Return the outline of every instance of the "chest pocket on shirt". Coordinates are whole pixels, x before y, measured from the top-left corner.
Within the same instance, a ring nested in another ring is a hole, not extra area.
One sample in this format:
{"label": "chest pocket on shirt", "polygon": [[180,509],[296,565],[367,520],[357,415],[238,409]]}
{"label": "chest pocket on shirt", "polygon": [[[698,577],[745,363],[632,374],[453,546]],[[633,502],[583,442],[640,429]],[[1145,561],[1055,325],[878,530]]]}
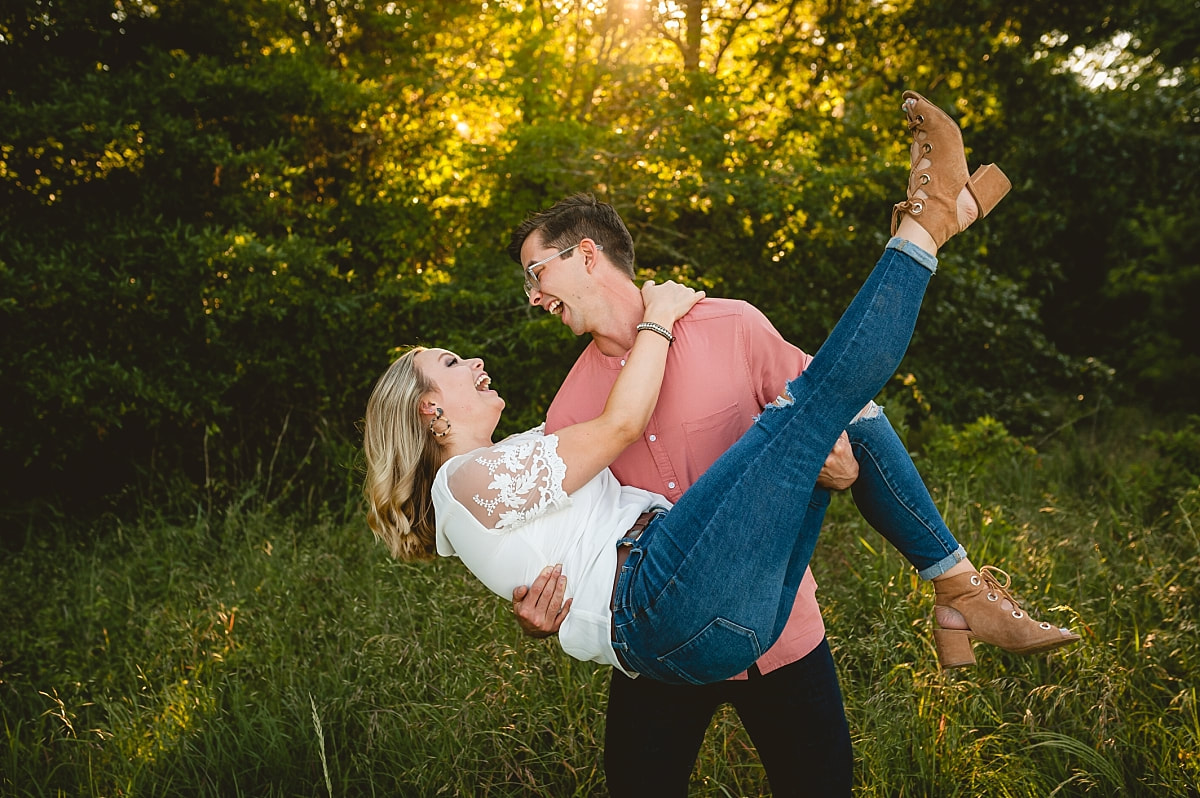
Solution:
{"label": "chest pocket on shirt", "polygon": [[681,425],[686,436],[689,466],[692,471],[688,476],[690,485],[727,449],[749,428],[752,419],[740,410],[737,404],[732,404],[716,412],[698,419],[687,420]]}

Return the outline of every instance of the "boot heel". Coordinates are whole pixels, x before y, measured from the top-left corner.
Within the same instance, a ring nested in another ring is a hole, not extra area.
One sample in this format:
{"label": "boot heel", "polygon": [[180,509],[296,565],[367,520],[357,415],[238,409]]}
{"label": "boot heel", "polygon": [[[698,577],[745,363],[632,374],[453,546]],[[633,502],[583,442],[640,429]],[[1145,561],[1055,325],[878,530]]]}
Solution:
{"label": "boot heel", "polygon": [[979,211],[979,218],[985,217],[1004,197],[1011,189],[1011,183],[999,167],[994,164],[987,164],[979,167],[971,176],[967,183],[968,190],[976,201]]}
{"label": "boot heel", "polygon": [[969,630],[958,630],[935,628],[934,634],[937,657],[942,668],[947,669],[974,665],[976,661],[971,644],[971,634]]}

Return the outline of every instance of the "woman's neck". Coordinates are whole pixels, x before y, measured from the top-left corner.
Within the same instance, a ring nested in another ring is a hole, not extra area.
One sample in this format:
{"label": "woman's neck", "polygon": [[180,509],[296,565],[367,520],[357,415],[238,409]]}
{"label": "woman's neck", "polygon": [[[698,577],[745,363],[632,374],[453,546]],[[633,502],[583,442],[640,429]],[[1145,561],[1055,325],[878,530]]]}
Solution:
{"label": "woman's neck", "polygon": [[479,435],[469,436],[464,434],[461,438],[457,436],[450,440],[446,440],[439,448],[441,457],[439,466],[454,457],[474,451],[480,448],[486,448],[492,446],[492,437]]}

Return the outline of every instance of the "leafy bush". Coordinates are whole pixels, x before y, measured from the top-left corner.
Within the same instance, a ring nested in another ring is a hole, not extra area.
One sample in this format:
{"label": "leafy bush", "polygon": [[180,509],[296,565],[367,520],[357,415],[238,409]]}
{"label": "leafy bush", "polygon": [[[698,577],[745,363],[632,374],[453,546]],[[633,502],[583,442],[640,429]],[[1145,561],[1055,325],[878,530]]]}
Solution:
{"label": "leafy bush", "polygon": [[921,450],[922,462],[927,463],[930,471],[948,479],[982,484],[986,483],[995,469],[1026,468],[1036,464],[1038,453],[1032,447],[1010,434],[1003,424],[991,417],[983,417],[959,429],[944,425],[937,425],[934,432],[926,438]]}
{"label": "leafy bush", "polygon": [[1200,489],[1200,415],[1188,415],[1182,419],[1178,427],[1170,429],[1156,429],[1146,434],[1143,440],[1152,447],[1157,456],[1151,463],[1146,481],[1139,486],[1151,495],[1162,497],[1159,508],[1164,511],[1190,493]]}
{"label": "leafy bush", "polygon": [[1151,14],[1110,2],[1084,16],[1057,4],[981,10],[977,3],[945,5],[935,25],[917,5],[757,4],[753,16],[710,15],[699,39],[664,34],[680,23],[655,5],[644,20],[558,4],[435,2],[373,5],[191,0],[151,5],[79,0],[68,8],[0,10],[0,368],[7,389],[0,395],[0,496],[10,517],[40,499],[79,511],[129,510],[139,500],[222,503],[253,483],[296,489],[272,500],[301,503],[342,494],[346,457],[371,384],[400,344],[433,343],[484,356],[511,404],[504,432],[535,424],[580,346],[555,320],[527,306],[502,247],[522,216],[576,190],[593,191],[620,209],[635,235],[643,275],[668,274],[759,305],[788,339],[815,351],[877,255],[909,161],[895,99],[911,84],[951,109],[966,131],[971,158],[1002,161],[1018,185],[997,213],[946,250],[907,363],[939,419],[955,424],[987,413],[1018,434],[1050,432],[1060,422],[1046,412],[1058,396],[1177,405],[1198,391],[1188,312],[1196,297],[1197,207],[1186,176],[1197,171],[1190,50],[1134,38],[1120,62],[1144,89],[1090,91],[1064,66],[1076,46],[1107,43],[1114,31],[1085,21],[1095,16],[1173,43],[1186,4],[1168,3]]}

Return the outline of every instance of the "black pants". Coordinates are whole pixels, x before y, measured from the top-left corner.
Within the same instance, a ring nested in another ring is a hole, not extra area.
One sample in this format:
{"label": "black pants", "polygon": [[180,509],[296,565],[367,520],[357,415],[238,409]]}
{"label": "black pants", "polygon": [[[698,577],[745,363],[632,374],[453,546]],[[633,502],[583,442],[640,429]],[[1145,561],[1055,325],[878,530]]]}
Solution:
{"label": "black pants", "polygon": [[607,785],[613,797],[686,798],[690,777],[703,739],[715,711],[724,702],[734,706],[762,761],[775,796],[816,796],[828,798],[851,795],[853,756],[841,693],[828,643],[824,640],[812,653],[794,663],[764,675],[752,674],[749,679],[697,686],[664,684],[644,678],[630,679],[613,668],[607,718],[604,762]]}

